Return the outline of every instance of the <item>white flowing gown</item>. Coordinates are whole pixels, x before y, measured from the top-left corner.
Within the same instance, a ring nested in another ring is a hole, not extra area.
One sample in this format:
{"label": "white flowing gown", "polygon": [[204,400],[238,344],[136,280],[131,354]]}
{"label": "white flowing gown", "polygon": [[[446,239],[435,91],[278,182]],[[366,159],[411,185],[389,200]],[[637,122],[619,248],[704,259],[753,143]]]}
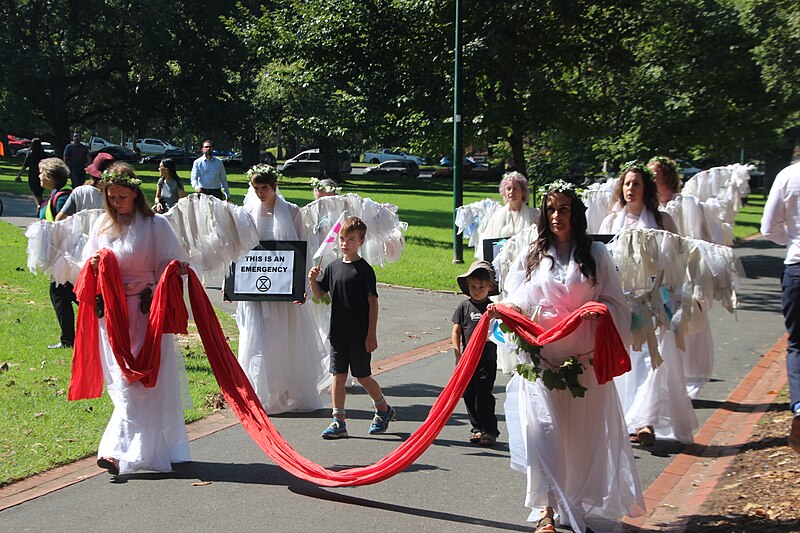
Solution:
{"label": "white flowing gown", "polygon": [[[236,317],[240,334],[239,341],[238,360],[251,382],[266,412],[271,415],[291,411],[312,411],[323,407],[319,392],[326,384],[327,374],[323,365],[326,352],[309,304],[300,305],[289,302],[261,302],[239,301]],[[278,195],[272,213],[268,212],[254,194],[250,195],[243,206],[254,217],[260,240],[305,240],[305,231],[299,209]]]}
{"label": "white flowing gown", "polygon": [[[115,359],[109,342],[105,318],[100,320],[99,344],[104,377],[108,393],[114,405],[113,413],[99,445],[98,456],[118,458],[120,475],[143,471],[171,472],[171,464],[190,461],[189,444],[184,422],[183,409],[191,406],[185,374],[185,367],[172,334],[163,334],[161,342],[161,359],[157,385],[147,389],[139,382],[129,383],[122,373]],[[126,294],[132,354],[138,354],[143,344],[148,317],[139,310],[139,294],[143,289],[156,283],[170,261],[174,259],[185,261],[185,252],[168,221],[158,214],[151,218],[136,214],[132,223],[117,236],[107,232],[99,233],[107,219],[107,215],[102,215],[94,224],[83,252],[84,261],[103,248],[112,249],[118,261]]]}
{"label": "white flowing gown", "polygon": [[[662,327],[656,330],[659,353],[664,362],[657,368],[653,369],[647,344],[643,345],[641,350],[630,350],[632,367],[631,371],[614,379],[623,409],[629,434],[633,434],[637,429],[652,425],[656,435],[661,438],[675,439],[685,443],[691,443],[699,424],[687,391],[683,352],[676,346],[674,333]],[[654,215],[645,208],[638,218],[631,218],[626,208],[610,215],[602,222],[600,232],[615,234],[627,228],[658,229]]]}
{"label": "white flowing gown", "polygon": [[[622,516],[638,516],[644,511],[644,504],[635,463],[616,389],[612,383],[599,385],[589,362],[594,346],[595,322],[585,321],[565,339],[544,346],[541,355],[557,366],[572,356],[578,356],[587,370],[578,378],[588,390],[583,398],[574,398],[569,391],[549,390],[540,381],[530,382],[516,374],[508,384],[505,407],[511,452],[511,467],[527,473],[527,493],[525,505],[533,509],[528,521],[538,521],[542,507],[550,506],[556,509],[560,523],[569,525],[577,532],[584,532],[588,526],[597,531],[615,531]],[[594,242],[591,253],[596,263],[596,284],[582,275],[576,262],[553,266],[553,260],[544,258],[529,280],[524,281],[502,302],[516,304],[546,328],[552,328],[570,313],[588,301],[596,301],[607,305],[625,345],[629,342],[630,308],[626,302],[610,255],[602,244]],[[556,258],[554,247],[549,253]]]}

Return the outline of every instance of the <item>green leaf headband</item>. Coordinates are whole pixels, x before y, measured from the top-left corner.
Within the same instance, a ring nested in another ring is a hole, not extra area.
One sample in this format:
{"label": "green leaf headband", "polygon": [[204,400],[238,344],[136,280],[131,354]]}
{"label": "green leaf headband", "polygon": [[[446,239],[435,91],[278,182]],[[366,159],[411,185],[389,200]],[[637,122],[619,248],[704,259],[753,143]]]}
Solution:
{"label": "green leaf headband", "polygon": [[279,174],[275,168],[270,165],[264,164],[257,164],[252,167],[246,171],[246,175],[250,178],[254,175],[258,175],[273,176],[277,179],[279,176]]}
{"label": "green leaf headband", "polygon": [[125,186],[131,188],[140,188],[143,180],[136,178],[132,178],[128,174],[108,169],[102,172],[101,176],[102,180],[106,186],[117,185]]}
{"label": "green leaf headband", "polygon": [[549,194],[570,191],[576,192],[576,188],[574,184],[565,181],[561,179],[558,179],[550,183],[545,186],[545,193],[549,195]]}
{"label": "green leaf headband", "polygon": [[620,176],[624,176],[624,174],[632,170],[639,171],[648,176],[653,178],[653,173],[642,161],[636,160],[632,160],[623,164],[620,169]]}
{"label": "green leaf headband", "polygon": [[657,162],[664,166],[669,167],[673,171],[677,171],[677,165],[676,161],[668,157],[664,156],[654,156],[648,161],[648,166],[653,163]]}

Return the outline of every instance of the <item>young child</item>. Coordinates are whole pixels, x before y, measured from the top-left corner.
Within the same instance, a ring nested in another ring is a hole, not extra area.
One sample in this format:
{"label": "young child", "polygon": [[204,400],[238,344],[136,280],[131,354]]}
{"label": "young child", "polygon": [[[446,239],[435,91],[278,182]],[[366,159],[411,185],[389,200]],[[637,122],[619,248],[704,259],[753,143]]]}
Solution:
{"label": "young child", "polygon": [[[495,412],[495,398],[492,393],[497,369],[497,360],[496,345],[491,342],[486,342],[481,358],[463,396],[472,428],[469,441],[486,447],[494,445],[499,434]],[[453,327],[451,339],[456,361],[460,359],[463,349],[467,344],[477,324],[491,302],[488,297],[499,294],[495,278],[495,272],[490,262],[478,260],[474,262],[466,273],[457,278],[459,288],[470,298],[460,303],[452,317]]]}
{"label": "young child", "polygon": [[377,347],[378,297],[374,270],[359,254],[359,248],[364,244],[367,227],[359,217],[348,217],[339,231],[339,247],[343,254],[342,260],[333,262],[326,267],[320,280],[321,266],[315,266],[309,272],[309,281],[314,297],[321,298],[328,292],[331,298],[330,343],[330,371],[333,376],[332,390],[333,410],[333,421],[322,434],[322,439],[336,439],[348,436],[345,418],[346,379],[349,371],[365,389],[373,401],[376,411],[368,434],[381,434],[387,430],[389,422],[395,419],[395,409],[388,405],[378,384],[371,376],[371,354]]}

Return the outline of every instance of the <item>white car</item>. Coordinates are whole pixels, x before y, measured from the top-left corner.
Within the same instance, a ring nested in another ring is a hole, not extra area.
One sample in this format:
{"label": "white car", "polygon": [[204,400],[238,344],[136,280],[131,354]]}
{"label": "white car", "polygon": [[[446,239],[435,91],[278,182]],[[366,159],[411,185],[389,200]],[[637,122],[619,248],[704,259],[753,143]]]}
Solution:
{"label": "white car", "polygon": [[391,160],[412,161],[419,165],[425,165],[426,163],[424,159],[418,156],[409,154],[401,150],[380,149],[374,152],[366,152],[363,156],[363,162],[376,164]]}
{"label": "white car", "polygon": [[136,151],[137,149],[144,156],[161,155],[168,151],[178,151],[182,148],[172,145],[171,143],[155,138],[145,138],[143,139],[137,139],[135,143],[126,142],[126,148]]}
{"label": "white car", "polygon": [[[55,150],[51,144],[51,143],[44,141],[41,142],[43,148],[46,155],[51,156],[56,156]],[[29,148],[25,148],[18,150],[15,154],[16,156],[23,157],[27,156]]]}

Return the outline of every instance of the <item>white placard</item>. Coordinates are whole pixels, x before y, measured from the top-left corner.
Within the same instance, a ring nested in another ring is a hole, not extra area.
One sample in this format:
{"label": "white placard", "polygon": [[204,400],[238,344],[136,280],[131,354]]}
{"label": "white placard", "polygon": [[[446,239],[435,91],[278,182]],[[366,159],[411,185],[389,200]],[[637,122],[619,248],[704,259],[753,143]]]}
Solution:
{"label": "white placard", "polygon": [[260,250],[256,249],[248,252],[237,260],[235,264],[236,269],[234,287],[234,292],[240,294],[267,295],[291,295],[293,291],[293,282],[294,250]]}

